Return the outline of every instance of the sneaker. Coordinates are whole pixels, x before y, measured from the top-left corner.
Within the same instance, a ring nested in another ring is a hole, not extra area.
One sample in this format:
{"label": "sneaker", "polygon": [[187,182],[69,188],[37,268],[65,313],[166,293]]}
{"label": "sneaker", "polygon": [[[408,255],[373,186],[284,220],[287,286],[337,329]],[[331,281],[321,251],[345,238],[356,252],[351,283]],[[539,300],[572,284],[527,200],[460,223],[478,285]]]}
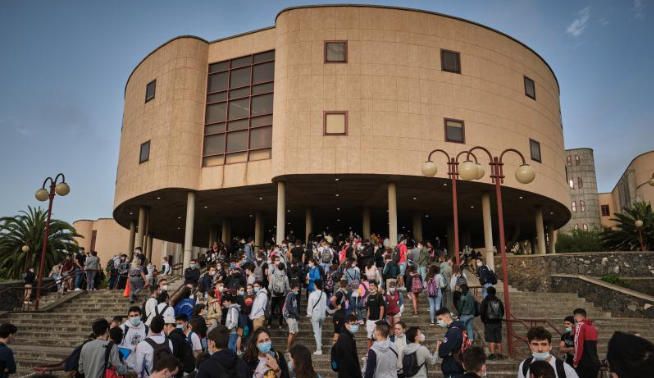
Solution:
{"label": "sneaker", "polygon": [[430,322],[430,326],[435,326],[435,323],[434,322]]}
{"label": "sneaker", "polygon": [[322,350],[318,350],[314,352],[313,355],[315,355],[320,356],[318,355],[323,355],[323,354]]}
{"label": "sneaker", "polygon": [[83,289],[79,288],[75,288],[74,291],[80,291]]}

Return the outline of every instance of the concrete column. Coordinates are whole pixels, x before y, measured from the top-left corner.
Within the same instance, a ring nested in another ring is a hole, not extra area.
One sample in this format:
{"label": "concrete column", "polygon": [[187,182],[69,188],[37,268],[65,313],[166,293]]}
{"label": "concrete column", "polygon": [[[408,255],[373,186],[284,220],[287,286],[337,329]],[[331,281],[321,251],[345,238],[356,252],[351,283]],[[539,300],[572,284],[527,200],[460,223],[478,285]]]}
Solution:
{"label": "concrete column", "polygon": [[412,228],[413,236],[416,241],[422,241],[423,239],[422,214],[418,213],[414,213],[413,215],[412,224]]}
{"label": "concrete column", "polygon": [[[140,247],[142,250],[143,246],[146,218],[146,211],[145,207],[139,207],[138,212],[138,226],[135,243],[135,248]],[[130,261],[133,254],[133,249],[130,252]]]}
{"label": "concrete column", "polygon": [[174,258],[174,264],[179,264],[183,259],[183,248],[182,244],[176,243],[175,247]]}
{"label": "concrete column", "polygon": [[371,232],[371,217],[370,208],[366,207],[363,209],[362,216],[362,237],[365,238],[370,238]]}
{"label": "concrete column", "polygon": [[229,245],[231,242],[231,223],[229,219],[223,219],[221,227],[221,240],[225,245]]}
{"label": "concrete column", "polygon": [[183,270],[189,267],[191,259],[193,247],[194,220],[195,206],[195,192],[188,192],[187,197],[186,221],[185,228],[184,246],[183,259]]}
{"label": "concrete column", "polygon": [[305,242],[308,243],[309,239],[309,237],[313,231],[313,223],[312,212],[310,208],[305,209]]}
{"label": "concrete column", "polygon": [[261,212],[256,212],[255,217],[254,243],[256,249],[260,249],[263,245],[263,237],[264,231],[263,216]]}
{"label": "concrete column", "polygon": [[545,229],[544,231],[543,213],[542,208],[538,207],[536,210],[535,219],[536,232],[537,236],[537,249],[536,254],[546,254]]}
{"label": "concrete column", "polygon": [[558,230],[553,230],[553,228],[550,232],[550,242],[551,240],[550,253],[552,254],[556,254],[556,244],[558,237]]}
{"label": "concrete column", "polygon": [[276,232],[275,243],[280,244],[285,237],[286,215],[285,192],[286,187],[285,182],[279,181],[277,184],[277,211]]}
{"label": "concrete column", "polygon": [[486,192],[482,194],[482,211],[483,225],[484,237],[485,257],[485,261],[488,267],[494,270],[493,238],[492,229],[491,209],[490,194]]}
{"label": "concrete column", "polygon": [[150,260],[151,253],[149,252],[148,247],[148,239],[150,232],[150,216],[149,211],[150,210],[146,209],[145,223],[145,227],[143,235],[143,253],[146,257],[146,259]]}
{"label": "concrete column", "polygon": [[389,236],[389,240],[392,246],[396,245],[398,241],[397,220],[397,190],[395,182],[390,182],[387,189],[388,193],[388,202]]}
{"label": "concrete column", "polygon": [[136,225],[134,221],[130,221],[130,229],[128,245],[128,254],[130,259],[130,261],[135,247],[136,229]]}
{"label": "concrete column", "polygon": [[[147,256],[148,261],[152,261],[153,247],[153,239],[152,235],[148,235],[146,239],[147,241],[146,245],[147,249],[147,253],[146,258]],[[157,265],[157,263],[154,264]]]}

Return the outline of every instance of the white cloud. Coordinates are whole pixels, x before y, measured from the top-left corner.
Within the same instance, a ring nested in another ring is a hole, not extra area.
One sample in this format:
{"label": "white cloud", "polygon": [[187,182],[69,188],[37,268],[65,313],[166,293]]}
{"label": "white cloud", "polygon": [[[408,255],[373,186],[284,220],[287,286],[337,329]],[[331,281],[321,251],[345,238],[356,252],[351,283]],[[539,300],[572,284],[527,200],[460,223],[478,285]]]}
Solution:
{"label": "white cloud", "polygon": [[566,32],[574,37],[579,37],[583,33],[587,26],[590,19],[590,12],[591,8],[589,6],[582,9],[577,13],[578,17],[567,27]]}
{"label": "white cloud", "polygon": [[644,18],[644,11],[645,5],[643,1],[644,0],[633,0],[633,9],[635,18],[640,18],[638,19]]}
{"label": "white cloud", "polygon": [[597,21],[599,21],[600,25],[605,26],[609,25],[609,23],[610,23],[608,19],[604,18],[601,18]]}

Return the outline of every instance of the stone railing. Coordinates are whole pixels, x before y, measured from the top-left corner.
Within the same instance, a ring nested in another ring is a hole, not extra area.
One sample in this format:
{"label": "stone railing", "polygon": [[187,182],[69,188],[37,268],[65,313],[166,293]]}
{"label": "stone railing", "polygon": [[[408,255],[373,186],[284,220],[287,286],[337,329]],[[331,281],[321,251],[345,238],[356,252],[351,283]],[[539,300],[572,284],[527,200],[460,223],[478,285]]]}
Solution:
{"label": "stone railing", "polygon": [[551,290],[555,292],[571,292],[576,293],[606,311],[610,311],[613,316],[639,317],[654,318],[654,297],[594,278],[582,275],[572,274],[553,274],[551,277]]}
{"label": "stone railing", "polygon": [[[654,252],[589,252],[585,253],[573,253],[538,255],[508,255],[509,283],[520,290],[537,291],[551,291],[551,274],[572,274],[599,277],[609,274],[616,274],[621,277],[654,277]],[[496,259],[497,271],[501,271],[501,262]]]}

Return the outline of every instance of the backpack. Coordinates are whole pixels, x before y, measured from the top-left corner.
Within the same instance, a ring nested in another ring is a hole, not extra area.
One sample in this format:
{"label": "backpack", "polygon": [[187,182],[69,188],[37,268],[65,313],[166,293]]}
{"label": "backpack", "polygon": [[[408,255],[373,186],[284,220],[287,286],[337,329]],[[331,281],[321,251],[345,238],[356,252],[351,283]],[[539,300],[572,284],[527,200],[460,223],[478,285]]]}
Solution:
{"label": "backpack", "polygon": [[486,283],[489,283],[493,285],[496,285],[497,283],[498,282],[496,273],[493,270],[489,269],[488,276],[488,282]]}
{"label": "backpack", "polygon": [[194,355],[192,349],[185,340],[185,337],[182,332],[177,330],[171,333],[171,337],[174,334],[176,338],[170,338],[173,343],[173,351],[176,358],[182,363],[184,373],[190,373],[194,371],[196,363]]}
{"label": "backpack", "polygon": [[[469,337],[466,329],[461,329],[462,335],[462,342],[460,347],[458,351],[454,352],[453,356],[461,365],[463,362],[463,355],[472,345],[472,341]],[[460,329],[457,327],[452,327],[455,328]]]}
{"label": "backpack", "polygon": [[331,264],[333,258],[332,255],[331,250],[328,248],[324,248],[321,253],[320,259],[321,257],[321,262],[327,264]]}
{"label": "backpack", "polygon": [[219,378],[231,378],[240,376],[238,370],[239,363],[234,364],[234,366],[230,369],[225,368],[220,362],[215,359],[208,359],[201,363],[203,364],[206,362],[215,365],[208,370],[212,373],[211,375],[212,377],[215,372]]}
{"label": "backpack", "polygon": [[160,314],[158,310],[158,306],[159,305],[155,306],[155,316],[163,316],[163,315],[170,306],[167,304],[166,304]]}
{"label": "backpack", "polygon": [[194,301],[189,298],[185,298],[178,302],[178,303],[175,307],[175,315],[185,314],[188,318],[188,319],[192,319],[194,307],[193,302]]}
{"label": "backpack", "polygon": [[467,285],[467,281],[465,277],[464,278],[463,274],[462,274],[458,276],[456,280],[455,286],[460,287],[463,285]]}
{"label": "backpack", "polygon": [[[558,378],[565,378],[567,377],[565,372],[564,361],[560,359],[553,356],[555,359],[556,374]],[[523,361],[522,369],[522,372],[523,376],[527,376],[530,366],[533,360],[533,359],[532,355]]]}
{"label": "backpack", "polygon": [[278,274],[277,272],[272,275],[272,283],[271,281],[272,291],[273,295],[279,296],[284,294],[285,290],[285,275],[281,274]]}
{"label": "backpack", "polygon": [[253,272],[256,281],[263,282],[264,275],[263,270],[263,265],[266,264],[262,261],[259,265],[255,260],[254,266],[254,270]]}
{"label": "backpack", "polygon": [[84,375],[77,373],[79,369],[79,361],[82,347],[91,340],[86,340],[80,345],[75,348],[69,356],[65,359],[63,369],[66,372],[76,372],[76,377],[84,377]]}
{"label": "backpack", "polygon": [[[158,361],[164,358],[169,357],[174,357],[172,350],[170,349],[168,337],[165,337],[163,343],[159,344],[149,337],[147,337],[144,341],[150,345],[153,349],[153,355],[152,353],[153,359],[152,366],[158,366]],[[150,375],[150,373],[144,364],[144,368],[147,375]]]}
{"label": "backpack", "polygon": [[400,259],[400,250],[396,245],[393,250],[391,255],[391,259],[394,263],[398,263]]}
{"label": "backpack", "polygon": [[393,316],[399,313],[400,309],[399,302],[400,298],[400,294],[396,291],[392,294],[386,294],[385,298],[385,305],[386,311],[388,314]]}
{"label": "backpack", "polygon": [[427,285],[427,293],[429,297],[437,297],[439,294],[439,284],[437,279],[436,276],[434,276],[428,280]]}
{"label": "backpack", "polygon": [[399,275],[400,271],[399,267],[396,262],[390,261],[387,266],[386,276],[389,278],[395,278]]}
{"label": "backpack", "polygon": [[347,276],[348,285],[348,289],[354,291],[354,290],[358,290],[360,282],[360,272],[356,270],[355,271],[354,277],[350,276],[349,269],[345,269],[345,273]]}
{"label": "backpack", "polygon": [[114,345],[114,343],[110,341],[105,347],[106,348],[105,352],[104,365],[104,374],[103,378],[118,378],[123,376],[118,375],[115,368],[114,367],[110,365],[110,357],[111,351]]}
{"label": "backpack", "polygon": [[421,278],[419,274],[416,274],[412,276],[411,283],[411,292],[414,294],[418,294],[422,292],[423,288],[423,284]]}
{"label": "backpack", "polygon": [[417,359],[417,352],[412,353],[404,354],[402,361],[402,370],[404,377],[408,378],[417,375],[420,370],[426,363],[418,364]]}
{"label": "backpack", "polygon": [[503,315],[501,310],[501,306],[499,300],[489,300],[486,305],[486,318],[489,320],[498,320],[503,318]]}

